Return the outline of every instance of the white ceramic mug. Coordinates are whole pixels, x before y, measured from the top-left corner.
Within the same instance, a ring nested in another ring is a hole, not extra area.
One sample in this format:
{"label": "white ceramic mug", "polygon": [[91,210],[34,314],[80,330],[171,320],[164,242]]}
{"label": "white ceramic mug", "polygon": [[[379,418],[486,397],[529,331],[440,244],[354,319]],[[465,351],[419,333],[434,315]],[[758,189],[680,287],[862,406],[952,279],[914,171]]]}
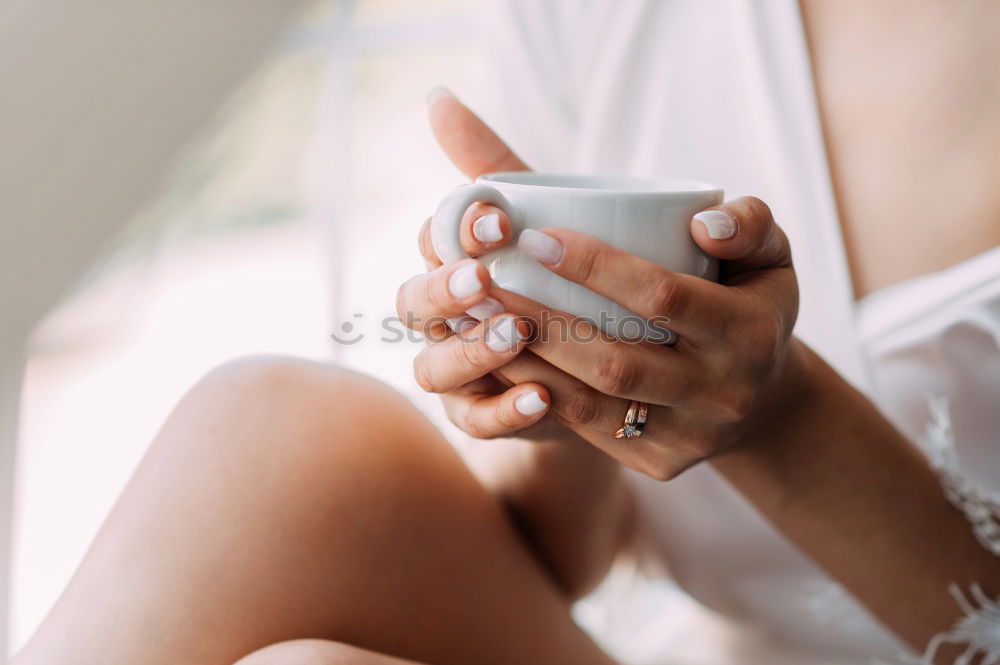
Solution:
{"label": "white ceramic mug", "polygon": [[723,190],[708,184],[686,180],[651,180],[623,177],[546,174],[526,171],[486,174],[446,195],[432,219],[432,243],[440,259],[445,262],[468,258],[460,243],[459,226],[465,210],[475,202],[494,204],[507,214],[514,228],[512,245],[479,257],[497,285],[552,307],[597,323],[608,333],[620,338],[662,337],[662,329],[649,327],[640,317],[607,298],[556,275],[517,249],[516,238],[525,228],[563,227],[590,234],[616,247],[675,271],[714,280],[718,277],[718,263],[699,249],[690,235],[690,220],[696,212],[723,203]]}

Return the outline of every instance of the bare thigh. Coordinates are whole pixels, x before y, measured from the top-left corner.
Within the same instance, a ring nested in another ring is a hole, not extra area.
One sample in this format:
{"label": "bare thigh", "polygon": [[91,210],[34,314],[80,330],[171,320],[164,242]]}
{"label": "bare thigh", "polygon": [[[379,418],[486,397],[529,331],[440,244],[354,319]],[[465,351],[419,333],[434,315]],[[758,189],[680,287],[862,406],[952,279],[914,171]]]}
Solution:
{"label": "bare thigh", "polygon": [[611,663],[571,619],[567,603],[512,527],[495,499],[479,484],[435,428],[401,396],[374,380],[335,367],[280,359],[258,359],[229,365],[212,373],[183,399],[152,445],[63,596],[24,651],[15,660],[16,665],[174,665],[228,665],[269,645],[302,639],[329,640],[277,646],[254,655],[254,665],[289,665],[289,647],[300,657],[311,649],[331,663],[398,663],[370,652],[436,665],[507,663]]}

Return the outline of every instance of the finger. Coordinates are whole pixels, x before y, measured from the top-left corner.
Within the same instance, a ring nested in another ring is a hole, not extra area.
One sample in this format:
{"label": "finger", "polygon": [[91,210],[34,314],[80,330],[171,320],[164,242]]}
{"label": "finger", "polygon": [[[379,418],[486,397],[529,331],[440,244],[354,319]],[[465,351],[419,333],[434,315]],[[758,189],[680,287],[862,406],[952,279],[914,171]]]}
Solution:
{"label": "finger", "polygon": [[717,207],[700,212],[694,216],[691,225],[692,236],[698,245],[710,255],[729,262],[730,272],[735,272],[765,268],[791,267],[791,253],[788,240],[782,229],[776,224],[769,208],[763,201],[754,197],[741,197]]}
{"label": "finger", "polygon": [[496,206],[483,203],[475,203],[464,212],[460,227],[460,234],[462,247],[469,255],[475,257],[500,248],[507,244],[512,234],[511,223],[506,213]]}
{"label": "finger", "polygon": [[798,287],[787,236],[775,222],[768,206],[755,197],[741,197],[716,208],[697,213],[692,222],[692,234],[695,240],[706,252],[724,260],[720,277],[723,284],[740,288],[746,293],[755,296],[749,311],[754,316],[759,316],[761,312],[777,310],[788,325],[793,325],[797,315],[798,303]]}
{"label": "finger", "polygon": [[432,217],[428,217],[423,223],[418,234],[418,247],[421,255],[425,261],[425,265],[428,271],[432,270],[442,265],[442,262],[433,247],[431,229]]}
{"label": "finger", "polygon": [[558,228],[549,228],[542,231],[526,229],[519,235],[518,248],[555,273],[588,288],[620,304],[642,317],[664,326],[683,336],[697,340],[711,338],[732,305],[733,296],[722,286],[701,278],[671,271],[649,261],[623,251],[585,233]]}
{"label": "finger", "polygon": [[451,161],[469,178],[474,179],[485,173],[500,171],[520,171],[529,169],[498,136],[477,116],[463,104],[449,91],[443,88],[437,88],[428,95],[428,108],[430,124],[437,141]]}
{"label": "finger", "polygon": [[471,312],[473,316],[480,314],[477,318],[483,318],[502,311],[500,304],[494,299],[486,297],[490,280],[486,267],[473,259],[467,259],[440,266],[433,271],[413,276],[398,289],[396,302],[398,315],[406,327],[427,333],[444,327],[447,319]]}
{"label": "finger", "polygon": [[518,294],[495,288],[494,293],[508,310],[535,321],[536,331],[529,346],[532,352],[552,365],[601,393],[630,400],[639,400],[661,405],[680,406],[688,403],[700,393],[701,364],[696,355],[678,348],[643,342],[615,340],[584,319],[551,309]]}
{"label": "finger", "polygon": [[507,383],[521,385],[530,382],[546,385],[550,395],[549,415],[624,465],[657,479],[665,480],[676,475],[704,457],[704,452],[685,444],[680,438],[672,440],[675,424],[674,410],[663,406],[649,406],[644,434],[639,439],[616,439],[613,434],[623,426],[629,401],[602,394],[573,377],[553,367],[529,351],[520,355],[510,363],[494,373]]}
{"label": "finger", "polygon": [[445,402],[445,411],[451,421],[462,430],[474,437],[484,439],[509,436],[532,425],[544,417],[549,408],[550,396],[544,385],[531,382],[525,382],[497,395],[487,394],[464,393],[450,396]]}
{"label": "finger", "polygon": [[418,384],[427,392],[441,393],[450,391],[485,375],[511,361],[524,347],[531,334],[529,323],[510,314],[501,314],[488,319],[465,331],[448,337],[442,341],[427,345],[414,359],[414,374]]}
{"label": "finger", "polygon": [[[512,235],[511,223],[506,213],[494,206],[482,203],[475,203],[466,210],[460,223],[460,240],[463,250],[471,257],[479,256],[507,245]],[[434,250],[431,238],[431,221],[429,217],[421,227],[418,240],[420,251],[429,267],[435,267],[441,263]]]}
{"label": "finger", "polygon": [[461,334],[466,333],[476,326],[480,322],[476,319],[467,315],[460,315],[458,316],[447,319],[447,324],[450,329],[456,333]]}

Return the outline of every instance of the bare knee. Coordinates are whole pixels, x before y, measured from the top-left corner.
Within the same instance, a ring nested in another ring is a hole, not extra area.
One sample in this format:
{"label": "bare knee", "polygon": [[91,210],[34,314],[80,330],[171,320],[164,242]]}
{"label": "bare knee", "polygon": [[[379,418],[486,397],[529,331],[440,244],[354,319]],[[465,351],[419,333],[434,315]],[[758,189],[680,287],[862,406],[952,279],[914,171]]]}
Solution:
{"label": "bare knee", "polygon": [[253,357],[228,363],[210,372],[182,401],[159,436],[151,455],[174,465],[197,468],[200,474],[229,487],[240,484],[273,494],[322,497],[331,501],[341,496],[331,488],[357,496],[358,491],[378,488],[391,493],[427,492],[422,477],[456,473],[461,461],[438,431],[407,399],[386,385],[370,377],[333,365],[280,357]]}
{"label": "bare knee", "polygon": [[235,665],[403,665],[411,662],[396,659],[335,642],[323,640],[309,640],[303,639],[274,644],[259,650],[239,660]]}
{"label": "bare knee", "polygon": [[335,365],[278,356],[255,356],[231,361],[213,370],[189,391],[171,418],[168,427],[177,426],[189,433],[194,428],[212,428],[216,445],[230,445],[241,449],[241,453],[259,453],[268,458],[273,456],[332,454],[364,437],[370,445],[378,445],[379,440],[406,437],[409,431],[417,435],[432,431],[427,421],[402,395],[373,378]]}
{"label": "bare knee", "polygon": [[[208,402],[217,407],[231,406],[236,401],[242,406],[267,407],[274,410],[295,408],[301,415],[313,415],[303,411],[302,406],[322,400],[326,412],[342,410],[350,396],[389,398],[393,403],[402,399],[395,391],[373,378],[337,365],[284,356],[259,355],[243,357],[225,363],[210,371],[186,396],[185,401]],[[363,409],[362,416],[370,409]]]}
{"label": "bare knee", "polygon": [[318,640],[296,640],[269,645],[242,658],[234,665],[343,665],[348,662],[344,659],[337,643]]}

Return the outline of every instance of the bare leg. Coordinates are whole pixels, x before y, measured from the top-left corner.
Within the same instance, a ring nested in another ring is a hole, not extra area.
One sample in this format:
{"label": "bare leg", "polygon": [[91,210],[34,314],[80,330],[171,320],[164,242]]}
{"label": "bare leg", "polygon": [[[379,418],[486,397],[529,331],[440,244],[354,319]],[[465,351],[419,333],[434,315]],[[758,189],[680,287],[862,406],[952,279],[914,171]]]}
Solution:
{"label": "bare leg", "polygon": [[[214,372],[185,397],[158,436],[66,591],[35,637],[15,661],[16,665],[229,665],[252,652],[278,642],[317,638],[436,665],[479,663],[611,663],[571,620],[566,603],[511,527],[495,499],[483,489],[436,430],[406,400],[378,382],[341,369],[304,362],[272,359],[241,362]],[[364,652],[312,641],[321,656],[324,648],[364,659]],[[272,647],[304,653],[302,643]],[[378,658],[372,664],[396,665],[393,659]],[[343,658],[335,663],[367,662]],[[267,650],[250,658],[268,658]]]}
{"label": "bare leg", "polygon": [[413,661],[401,659],[335,642],[319,640],[296,640],[268,646],[240,660],[236,665],[420,665]]}

